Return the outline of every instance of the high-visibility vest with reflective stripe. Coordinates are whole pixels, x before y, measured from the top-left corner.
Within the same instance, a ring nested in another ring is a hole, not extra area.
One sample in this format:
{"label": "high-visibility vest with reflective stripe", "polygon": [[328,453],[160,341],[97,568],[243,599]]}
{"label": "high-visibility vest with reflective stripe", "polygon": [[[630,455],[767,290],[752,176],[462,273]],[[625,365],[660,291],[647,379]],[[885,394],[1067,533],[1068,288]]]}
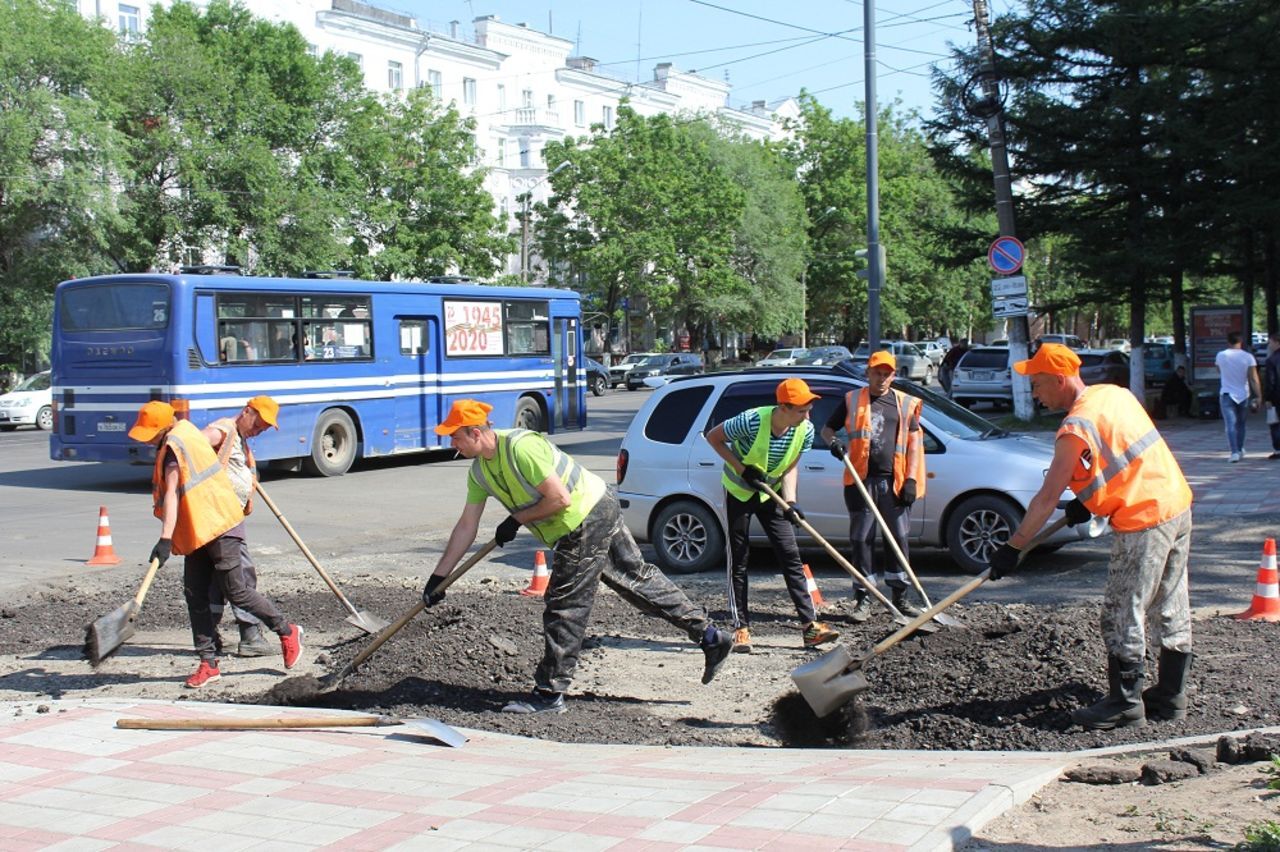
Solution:
{"label": "high-visibility vest with reflective stripe", "polygon": [[1149,529],[1186,511],[1192,503],[1192,492],[1176,460],[1148,415],[1128,389],[1112,385],[1094,385],[1086,388],[1071,407],[1057,434],[1075,436],[1086,443],[1090,455],[1075,466],[1069,486],[1092,514],[1109,518],[1113,529],[1122,533]]}
{"label": "high-visibility vest with reflective stripe", "polygon": [[[562,536],[578,528],[606,491],[605,482],[548,441],[541,433],[520,429],[494,431],[497,441],[497,455],[487,466],[479,457],[472,461],[471,477],[490,496],[497,500],[511,513],[530,508],[543,498],[535,483],[527,480],[516,463],[517,446],[523,441],[544,441],[551,448],[555,473],[570,494],[570,505],[551,517],[526,525],[545,545],[551,546]],[[495,461],[498,469],[496,473],[490,467]]]}
{"label": "high-visibility vest with reflective stripe", "polygon": [[[771,417],[776,406],[765,406],[755,409],[760,419],[759,428],[747,453],[741,460],[744,465],[754,466],[765,472],[766,481],[774,490],[778,490],[782,475],[797,459],[803,447],[806,431],[804,422],[794,427],[789,444],[778,464],[771,469],[767,467],[772,430]],[[728,492],[741,501],[747,502],[754,498],[764,501],[770,498],[764,493],[748,485],[727,462],[722,468],[722,483]]]}
{"label": "high-visibility vest with reflective stripe", "polygon": [[189,554],[222,535],[243,521],[243,512],[228,475],[207,439],[196,426],[185,420],[178,420],[168,433],[158,453],[153,471],[153,495],[155,516],[164,520],[164,468],[169,448],[177,462],[179,474],[177,523],[172,536],[172,553],[179,555]]}
{"label": "high-visibility vest with reflective stripe", "polygon": [[[892,394],[898,411],[898,426],[894,441],[893,474],[893,492],[900,496],[905,480],[912,479],[916,482],[916,498],[924,497],[926,490],[925,465],[923,447],[923,434],[918,425],[923,403],[918,399],[891,387],[888,392]],[[871,439],[871,400],[869,389],[865,387],[858,392],[850,391],[846,394],[846,419],[845,428],[849,438],[848,457],[861,479],[866,480],[868,470]],[[843,483],[847,486],[853,485],[853,478],[846,467]]]}
{"label": "high-visibility vest with reflective stripe", "polygon": [[[209,427],[215,428],[222,432],[224,437],[217,452],[219,461],[227,470],[237,495],[242,500],[244,516],[248,517],[252,513],[254,484],[257,480],[256,463],[247,440],[239,435],[234,418],[221,418],[210,423]],[[237,442],[241,446],[243,457],[243,468],[232,462],[232,456]],[[242,496],[241,490],[247,492]]]}

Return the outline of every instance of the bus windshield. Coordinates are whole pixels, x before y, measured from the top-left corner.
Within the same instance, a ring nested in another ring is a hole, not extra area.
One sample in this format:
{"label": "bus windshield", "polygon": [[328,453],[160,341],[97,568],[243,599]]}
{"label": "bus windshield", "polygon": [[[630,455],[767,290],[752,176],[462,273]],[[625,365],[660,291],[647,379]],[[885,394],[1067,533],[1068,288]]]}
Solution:
{"label": "bus windshield", "polygon": [[112,282],[68,288],[62,295],[60,318],[63,331],[105,331],[143,329],[162,329],[167,327],[169,316],[169,289],[167,285],[154,283]]}

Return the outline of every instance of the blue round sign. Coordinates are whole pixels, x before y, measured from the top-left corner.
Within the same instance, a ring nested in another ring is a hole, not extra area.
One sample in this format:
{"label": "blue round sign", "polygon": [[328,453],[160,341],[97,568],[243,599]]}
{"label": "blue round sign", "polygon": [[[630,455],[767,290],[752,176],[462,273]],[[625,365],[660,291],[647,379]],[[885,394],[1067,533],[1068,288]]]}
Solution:
{"label": "blue round sign", "polygon": [[990,267],[997,273],[1008,275],[1015,273],[1021,269],[1025,255],[1024,245],[1016,237],[1008,236],[1002,236],[993,241],[989,249],[988,256]]}

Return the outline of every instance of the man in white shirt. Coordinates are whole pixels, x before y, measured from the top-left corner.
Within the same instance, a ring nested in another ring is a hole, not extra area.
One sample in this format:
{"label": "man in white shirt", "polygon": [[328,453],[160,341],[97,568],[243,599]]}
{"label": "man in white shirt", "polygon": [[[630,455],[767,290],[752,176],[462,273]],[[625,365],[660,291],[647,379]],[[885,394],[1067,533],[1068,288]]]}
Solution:
{"label": "man in white shirt", "polygon": [[1229,445],[1229,462],[1236,463],[1243,457],[1247,415],[1250,410],[1257,411],[1262,394],[1256,367],[1256,362],[1252,354],[1242,348],[1243,337],[1241,332],[1232,331],[1228,335],[1228,348],[1217,353],[1215,362],[1220,374],[1220,393],[1219,402]]}

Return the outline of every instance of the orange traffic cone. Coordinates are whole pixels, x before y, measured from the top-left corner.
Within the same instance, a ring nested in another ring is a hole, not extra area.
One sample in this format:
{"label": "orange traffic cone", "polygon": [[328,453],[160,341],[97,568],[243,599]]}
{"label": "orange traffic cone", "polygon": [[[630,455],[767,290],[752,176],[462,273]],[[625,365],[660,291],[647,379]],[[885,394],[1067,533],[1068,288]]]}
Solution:
{"label": "orange traffic cone", "polygon": [[525,596],[543,596],[548,586],[549,580],[549,573],[544,552],[540,550],[536,552],[534,574],[528,587],[519,593]]}
{"label": "orange traffic cone", "polygon": [[101,506],[100,510],[96,543],[93,556],[87,561],[87,565],[96,566],[117,565],[121,561],[114,551],[109,525],[109,519],[106,506]]}
{"label": "orange traffic cone", "polygon": [[1277,560],[1275,539],[1269,537],[1265,542],[1256,582],[1256,589],[1249,609],[1232,617],[1242,620],[1263,620],[1271,622],[1280,622],[1280,579],[1277,572]]}
{"label": "orange traffic cone", "polygon": [[820,608],[825,607],[825,601],[807,564],[803,564],[802,568],[806,583],[806,589],[810,595],[815,608]]}

